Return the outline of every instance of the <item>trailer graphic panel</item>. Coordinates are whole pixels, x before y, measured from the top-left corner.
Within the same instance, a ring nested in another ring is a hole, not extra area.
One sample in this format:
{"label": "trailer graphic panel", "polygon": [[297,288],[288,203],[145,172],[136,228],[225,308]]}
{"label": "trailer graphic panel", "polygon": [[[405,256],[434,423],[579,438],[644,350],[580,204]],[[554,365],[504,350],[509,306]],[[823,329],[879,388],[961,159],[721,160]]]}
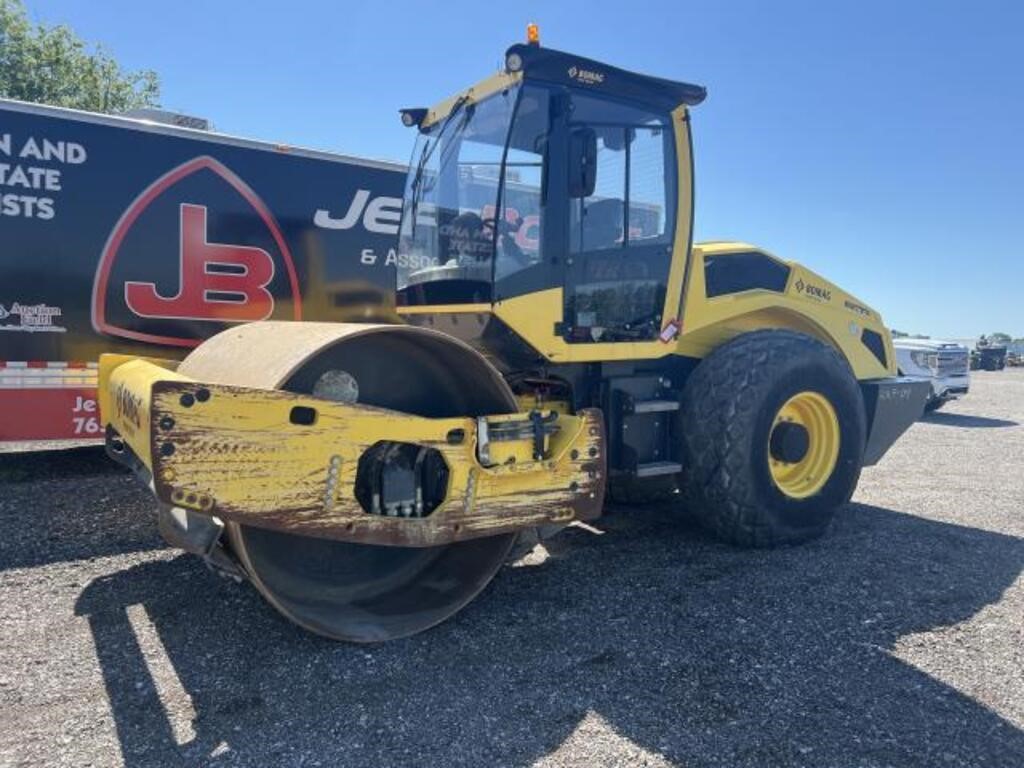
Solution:
{"label": "trailer graphic panel", "polygon": [[157,356],[181,356],[200,341],[236,323],[262,319],[340,320],[354,303],[380,301],[394,287],[394,248],[400,215],[405,166],[288,147],[147,122],[0,100],[0,441],[95,437],[95,363],[101,353],[118,351]]}
{"label": "trailer graphic panel", "polygon": [[[97,271],[92,298],[92,323],[97,332],[153,343],[189,347],[199,344],[199,339],[174,330],[173,322],[164,323],[168,329],[161,335],[155,325],[145,331],[136,329],[141,321],[193,321],[223,324],[264,320],[275,316],[275,294],[285,296],[292,309],[287,319],[301,320],[301,293],[290,249],[273,214],[259,196],[239,176],[212,157],[201,156],[176,167],[153,183],[131,204],[115,226],[103,250]],[[172,218],[174,204],[178,204],[177,262],[162,259],[164,291],[146,258],[152,251],[152,240]],[[223,180],[227,188],[178,190],[176,185],[188,183],[192,176],[206,173]],[[211,207],[228,223],[218,242],[210,241]],[[200,205],[195,201],[208,196],[216,205]],[[109,291],[112,275],[114,284],[123,286],[123,291]],[[132,270],[149,279],[131,280]],[[146,214],[152,207],[155,221],[146,221]],[[112,316],[121,316],[120,322],[108,319],[108,305]]]}

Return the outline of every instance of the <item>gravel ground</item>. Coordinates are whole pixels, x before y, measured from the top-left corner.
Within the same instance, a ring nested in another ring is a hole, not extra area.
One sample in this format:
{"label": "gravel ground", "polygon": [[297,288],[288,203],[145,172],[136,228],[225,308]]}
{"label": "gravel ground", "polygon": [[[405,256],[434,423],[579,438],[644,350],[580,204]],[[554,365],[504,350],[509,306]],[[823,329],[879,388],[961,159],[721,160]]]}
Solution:
{"label": "gravel ground", "polygon": [[196,559],[162,547],[144,493],[95,451],[0,457],[0,766],[348,765],[357,766],[1007,766],[1024,766],[1024,370],[975,374],[970,396],[914,426],[879,466],[865,471],[859,491],[826,537],[810,545],[768,552],[735,550],[718,544],[670,506],[609,509],[598,535],[573,528],[501,573],[485,594],[455,619],[424,635],[373,648],[335,644],[303,633],[277,617],[249,587],[217,578]]}

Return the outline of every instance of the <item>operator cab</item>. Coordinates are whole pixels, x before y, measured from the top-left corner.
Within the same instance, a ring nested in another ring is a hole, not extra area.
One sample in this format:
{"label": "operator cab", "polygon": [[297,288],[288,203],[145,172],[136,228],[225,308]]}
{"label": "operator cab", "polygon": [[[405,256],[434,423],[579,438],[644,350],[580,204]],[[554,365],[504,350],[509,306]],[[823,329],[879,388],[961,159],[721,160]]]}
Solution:
{"label": "operator cab", "polygon": [[489,305],[551,289],[563,289],[564,309],[559,331],[568,342],[600,342],[654,339],[660,332],[676,235],[689,247],[691,211],[690,145],[685,106],[703,101],[704,88],[626,72],[594,61],[532,45],[515,45],[506,52],[506,70],[432,109],[404,110],[403,122],[420,128],[405,188],[397,263],[399,307]]}

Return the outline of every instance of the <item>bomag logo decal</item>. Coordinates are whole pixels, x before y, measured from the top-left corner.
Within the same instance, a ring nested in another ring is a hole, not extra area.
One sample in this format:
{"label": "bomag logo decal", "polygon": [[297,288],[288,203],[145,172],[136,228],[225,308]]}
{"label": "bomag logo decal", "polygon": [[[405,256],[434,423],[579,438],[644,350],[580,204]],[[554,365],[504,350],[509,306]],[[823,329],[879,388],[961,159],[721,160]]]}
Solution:
{"label": "bomag logo decal", "polygon": [[830,290],[822,287],[804,282],[802,278],[798,278],[794,286],[797,292],[808,297],[821,301],[830,302],[832,297]]}
{"label": "bomag logo decal", "polygon": [[[302,320],[300,288],[292,256],[282,230],[264,202],[239,176],[213,157],[200,156],[175,167],[153,182],[129,205],[112,230],[102,251],[94,282],[92,301],[92,325],[101,333],[158,344],[186,347],[197,346],[200,338],[232,324],[266,319],[276,315],[281,319]],[[151,226],[134,227],[145,216]]]}
{"label": "bomag logo decal", "polygon": [[571,79],[584,84],[599,85],[604,83],[606,77],[603,73],[592,70],[583,69],[576,66],[571,66],[566,73]]}
{"label": "bomag logo decal", "polygon": [[137,429],[141,428],[141,413],[143,402],[142,398],[134,394],[125,384],[121,383],[116,388],[114,398],[115,411],[122,425],[126,422],[132,425]]}

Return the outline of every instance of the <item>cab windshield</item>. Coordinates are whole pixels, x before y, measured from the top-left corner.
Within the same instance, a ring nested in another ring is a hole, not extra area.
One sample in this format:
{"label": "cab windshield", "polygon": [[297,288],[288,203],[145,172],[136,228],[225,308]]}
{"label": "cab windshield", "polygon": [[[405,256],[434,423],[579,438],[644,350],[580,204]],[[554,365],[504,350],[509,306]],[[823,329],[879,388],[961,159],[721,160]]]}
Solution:
{"label": "cab windshield", "polygon": [[536,263],[540,259],[541,191],[543,160],[543,138],[548,130],[546,90],[518,85],[475,103],[457,103],[447,116],[422,132],[413,151],[405,190],[397,261],[399,298],[403,304],[489,302],[494,281]]}

